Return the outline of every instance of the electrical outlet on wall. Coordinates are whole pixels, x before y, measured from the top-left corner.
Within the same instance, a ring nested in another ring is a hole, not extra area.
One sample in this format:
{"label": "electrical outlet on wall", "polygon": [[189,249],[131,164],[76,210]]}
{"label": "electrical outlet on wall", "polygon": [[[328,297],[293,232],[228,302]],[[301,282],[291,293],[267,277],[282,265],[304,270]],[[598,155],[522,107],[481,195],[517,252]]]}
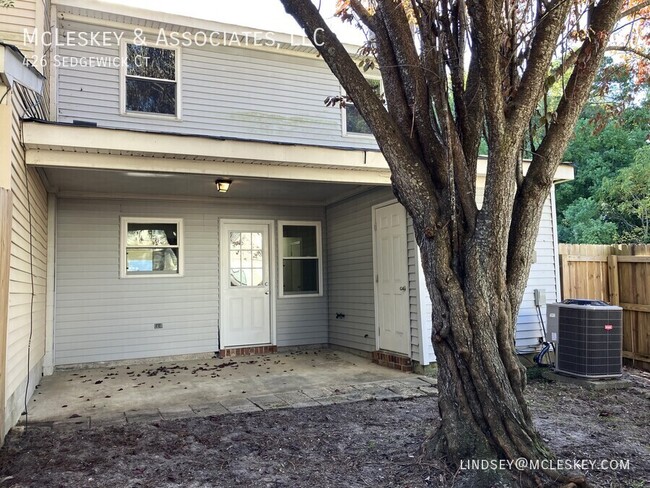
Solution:
{"label": "electrical outlet on wall", "polygon": [[154,329],[162,329],[163,327],[163,323],[154,323]]}

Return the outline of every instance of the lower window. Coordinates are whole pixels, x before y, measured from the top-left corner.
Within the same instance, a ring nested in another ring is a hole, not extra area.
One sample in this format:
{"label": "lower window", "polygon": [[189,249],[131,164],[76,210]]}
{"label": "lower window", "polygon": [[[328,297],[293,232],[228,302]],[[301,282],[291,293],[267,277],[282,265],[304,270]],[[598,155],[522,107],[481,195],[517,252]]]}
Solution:
{"label": "lower window", "polygon": [[280,275],[281,296],[322,296],[321,230],[319,222],[281,222],[279,232],[281,241],[280,246],[282,265],[282,271]]}
{"label": "lower window", "polygon": [[167,219],[133,218],[123,217],[121,221],[121,262],[120,277],[139,276],[182,275],[182,250],[182,219]]}

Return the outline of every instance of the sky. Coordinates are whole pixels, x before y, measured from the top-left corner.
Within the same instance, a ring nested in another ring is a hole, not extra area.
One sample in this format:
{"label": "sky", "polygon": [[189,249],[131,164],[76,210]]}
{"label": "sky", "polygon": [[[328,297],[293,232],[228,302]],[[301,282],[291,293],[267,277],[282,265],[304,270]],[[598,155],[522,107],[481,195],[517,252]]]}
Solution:
{"label": "sky", "polygon": [[[263,30],[270,30],[293,34],[303,34],[302,30],[291,16],[287,14],[279,0],[103,0],[108,3],[128,5],[134,7],[156,10],[231,24]],[[319,3],[322,14],[332,29],[343,42],[356,43],[363,43],[363,36],[356,28],[348,24],[343,24],[340,19],[333,17],[336,0],[313,0]]]}

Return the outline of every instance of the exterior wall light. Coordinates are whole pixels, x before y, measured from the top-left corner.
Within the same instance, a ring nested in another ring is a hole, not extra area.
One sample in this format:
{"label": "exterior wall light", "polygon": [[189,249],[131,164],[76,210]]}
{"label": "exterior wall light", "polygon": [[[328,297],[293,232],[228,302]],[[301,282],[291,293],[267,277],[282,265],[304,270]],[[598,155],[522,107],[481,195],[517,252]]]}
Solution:
{"label": "exterior wall light", "polygon": [[222,193],[226,193],[229,189],[230,186],[232,182],[231,180],[221,179],[216,179],[215,182],[218,192]]}

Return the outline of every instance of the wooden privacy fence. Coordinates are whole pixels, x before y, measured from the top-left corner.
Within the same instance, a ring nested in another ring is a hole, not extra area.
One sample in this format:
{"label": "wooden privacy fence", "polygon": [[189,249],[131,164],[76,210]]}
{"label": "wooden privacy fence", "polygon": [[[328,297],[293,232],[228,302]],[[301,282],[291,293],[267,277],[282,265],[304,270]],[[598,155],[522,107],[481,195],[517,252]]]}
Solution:
{"label": "wooden privacy fence", "polygon": [[634,366],[650,369],[650,245],[576,245],[560,244],[560,253],[562,298],[584,298],[601,300],[623,307],[623,357]]}

